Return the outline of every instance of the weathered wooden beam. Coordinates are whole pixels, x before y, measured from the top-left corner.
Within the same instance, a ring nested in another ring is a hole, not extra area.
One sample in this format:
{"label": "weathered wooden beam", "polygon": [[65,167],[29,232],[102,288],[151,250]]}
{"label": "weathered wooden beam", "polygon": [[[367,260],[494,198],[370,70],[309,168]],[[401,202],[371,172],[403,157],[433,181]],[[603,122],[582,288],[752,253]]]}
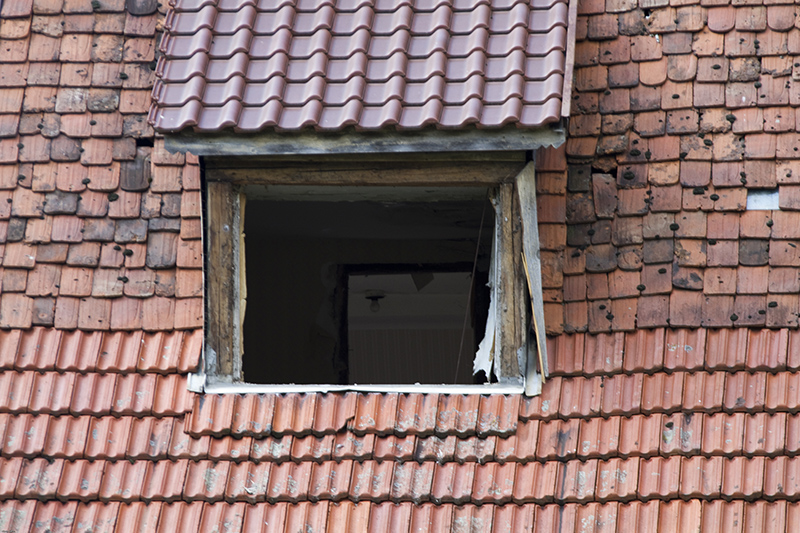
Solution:
{"label": "weathered wooden beam", "polygon": [[284,166],[276,168],[206,168],[207,179],[213,181],[225,181],[237,184],[260,185],[266,184],[279,185],[362,185],[423,186],[473,185],[478,186],[490,186],[513,180],[524,166],[525,162],[471,162],[463,163],[441,162],[405,162],[399,163],[374,163],[370,164],[336,163],[314,166]]}
{"label": "weathered wooden beam", "polygon": [[[541,275],[540,244],[538,230],[538,222],[534,163],[530,162],[518,175],[516,181],[516,188],[518,196],[524,237],[523,242],[523,251],[528,278],[531,305],[538,357],[538,366],[544,379],[548,374],[545,332],[542,281]],[[528,380],[533,385],[537,378],[530,373],[536,369],[536,361],[529,360],[528,367]]]}
{"label": "weathered wooden beam", "polygon": [[233,185],[225,182],[209,182],[207,186],[207,206],[206,235],[208,240],[207,273],[207,297],[206,371],[209,375],[218,378],[238,380],[238,376],[234,374],[234,362],[237,358],[238,337],[235,332],[240,320],[236,312],[238,296],[238,265],[237,265],[239,237],[236,233],[239,225],[236,219],[238,214],[238,196],[233,189]]}
{"label": "weathered wooden beam", "polygon": [[214,134],[188,131],[165,135],[165,147],[170,151],[189,151],[198,156],[237,156],[319,154],[419,153],[434,152],[468,152],[532,150],[545,146],[558,146],[564,142],[566,134],[559,123],[528,130],[512,126],[494,130],[471,128],[459,130],[443,130],[429,129],[417,131],[393,131],[359,132],[350,130],[342,132],[328,133],[312,131],[297,133],[267,131],[253,134],[236,133],[232,131]]}
{"label": "weathered wooden beam", "polygon": [[498,267],[496,293],[498,303],[497,312],[497,340],[495,350],[495,371],[503,381],[519,380],[521,375],[516,351],[521,347],[519,343],[519,333],[520,323],[515,299],[517,280],[514,255],[514,216],[513,212],[514,198],[514,184],[506,183],[498,186],[496,198],[497,203],[496,220],[498,225],[497,244]]}

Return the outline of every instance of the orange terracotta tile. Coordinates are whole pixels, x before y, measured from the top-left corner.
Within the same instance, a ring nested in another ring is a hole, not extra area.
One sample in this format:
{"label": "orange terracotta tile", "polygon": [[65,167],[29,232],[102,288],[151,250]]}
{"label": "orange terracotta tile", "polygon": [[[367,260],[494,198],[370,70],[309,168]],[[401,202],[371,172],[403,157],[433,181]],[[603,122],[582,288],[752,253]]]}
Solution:
{"label": "orange terracotta tile", "polygon": [[521,399],[520,410],[520,420],[527,420],[533,418],[551,418],[557,414],[560,399],[561,385],[562,377],[550,377],[543,385],[541,394],[534,397],[525,397]]}
{"label": "orange terracotta tile", "polygon": [[[244,462],[236,464],[232,464],[228,478],[225,493],[225,499],[228,501],[245,501],[252,504],[264,501],[267,488],[271,463],[267,462],[256,463],[250,462]],[[316,464],[313,468],[317,468]]]}
{"label": "orange terracotta tile", "polygon": [[75,499],[84,501],[97,499],[105,465],[105,461],[97,461],[93,462],[82,460],[78,460],[73,462],[65,462],[57,492],[58,497],[65,499]]}
{"label": "orange terracotta tile", "polygon": [[536,443],[538,439],[538,435],[539,421],[533,420],[528,422],[520,424],[517,431],[512,435],[506,438],[501,438],[497,439],[495,454],[494,459],[500,462],[513,461],[524,462],[535,459],[536,447]]}
{"label": "orange terracotta tile", "polygon": [[131,436],[131,428],[133,424],[133,417],[125,417],[117,418],[106,416],[102,417],[93,417],[90,424],[86,447],[84,453],[86,457],[93,459],[109,459],[116,460],[123,459],[126,455],[128,446]]}
{"label": "orange terracotta tile", "polygon": [[88,434],[91,417],[87,416],[77,417],[62,416],[50,418],[47,428],[43,451],[49,457],[76,459],[83,456]]}
{"label": "orange terracotta tile", "polygon": [[216,501],[221,500],[224,494],[228,473],[230,469],[230,463],[224,461],[216,463],[204,460],[196,462],[190,461],[183,490],[183,496],[185,500],[192,501],[198,500],[211,501]]}
{"label": "orange terracotta tile", "polygon": [[703,502],[702,513],[702,526],[703,530],[711,531],[715,529],[722,531],[741,531],[741,527],[743,520],[743,501],[737,501],[728,502],[721,500]]}
{"label": "orange terracotta tile", "polygon": [[117,462],[109,462],[104,473],[99,493],[99,497],[103,502],[114,501],[131,502],[139,499],[147,467],[147,462],[143,461],[139,461],[132,463],[125,461],[119,461]]}
{"label": "orange terracotta tile", "polygon": [[202,518],[199,527],[201,531],[235,531],[242,527],[245,511],[245,505],[241,503],[231,505],[221,503],[217,504],[206,504],[203,509]]}
{"label": "orange terracotta tile", "polygon": [[557,502],[580,502],[591,501],[595,495],[595,485],[597,477],[598,464],[597,460],[590,460],[584,463],[580,461],[570,461],[559,464],[559,471],[557,475],[555,496]]}
{"label": "orange terracotta tile", "polygon": [[722,490],[722,494],[727,497],[747,499],[756,498],[762,494],[764,478],[765,457],[755,457],[750,459],[743,457],[736,457],[724,462],[723,471]]}
{"label": "orange terracotta tile", "polygon": [[493,437],[484,438],[474,437],[469,437],[465,439],[456,439],[455,446],[455,460],[460,463],[467,462],[475,462],[484,463],[493,459],[499,437]]}
{"label": "orange terracotta tile", "polygon": [[70,530],[74,524],[75,516],[78,504],[76,501],[66,502],[49,501],[37,504],[34,511],[33,505],[26,511],[30,512],[33,524],[41,527],[40,531],[56,531],[61,528],[63,531]]}
{"label": "orange terracotta tile", "polygon": [[743,450],[745,454],[766,455],[774,455],[783,451],[785,442],[786,422],[786,413],[778,413],[773,415],[769,415],[765,413],[756,413],[745,417],[745,430],[744,435]]}
{"label": "orange terracotta tile", "polygon": [[[475,432],[478,419],[479,405],[480,399],[478,396],[462,395],[440,395],[439,404],[436,426],[436,433],[440,435],[449,434],[455,434],[461,436],[465,436]],[[394,415],[393,409],[390,415]]]}
{"label": "orange terracotta tile", "polygon": [[603,379],[599,376],[591,378],[568,378],[562,379],[560,401],[558,410],[560,415],[568,417],[576,416],[585,417],[600,414],[601,400],[603,392]]}
{"label": "orange terracotta tile", "polygon": [[730,371],[744,368],[746,359],[748,338],[748,329],[721,329],[708,332],[708,343],[706,353],[706,368],[710,370],[726,370]]}
{"label": "orange terracotta tile", "polygon": [[765,330],[751,330],[749,334],[749,339],[747,357],[747,368],[750,370],[768,370],[773,371],[785,369],[788,346],[788,331],[784,329],[780,330]]}
{"label": "orange terracotta tile", "polygon": [[625,338],[623,333],[615,333],[613,334],[607,334],[589,335],[585,337],[585,352],[583,368],[583,372],[590,375],[595,374],[602,374],[606,375],[620,371],[622,367],[624,352],[624,344]]}
{"label": "orange terracotta tile", "polygon": [[748,531],[768,530],[771,529],[778,531],[786,528],[787,521],[787,507],[786,502],[782,501],[770,502],[759,501],[744,506],[744,519],[743,530]]}
{"label": "orange terracotta tile", "polygon": [[397,416],[395,431],[401,434],[407,433],[421,435],[427,435],[432,434],[435,428],[439,399],[439,395],[435,394],[409,394],[405,395],[399,395],[398,399]]}
{"label": "orange terracotta tile", "polygon": [[557,473],[557,462],[551,462],[541,463],[535,462],[518,465],[516,471],[516,477],[514,481],[513,498],[516,503],[523,503],[531,501],[541,504],[552,502],[554,498]]}
{"label": "orange terracotta tile", "polygon": [[[411,461],[409,462],[395,462],[392,477],[392,484],[389,498],[395,502],[410,500],[417,504],[430,499],[431,488],[435,463],[429,462],[418,463]],[[506,475],[513,475],[513,468],[517,465],[512,463],[505,466],[499,466],[495,463],[490,463],[497,467],[497,470],[507,470]],[[477,485],[480,476],[476,475],[476,489],[473,494],[476,499],[481,497],[480,486]],[[498,497],[497,493],[492,495],[494,499]],[[507,495],[510,500],[510,488]],[[497,476],[502,476],[498,471]],[[513,485],[513,476],[511,480]]]}
{"label": "orange terracotta tile", "polygon": [[692,370],[702,368],[705,355],[706,334],[706,330],[700,328],[695,330],[683,329],[673,329],[667,330],[665,342],[665,349],[664,364],[665,368],[673,370]]}
{"label": "orange terracotta tile", "polygon": [[540,423],[539,428],[539,438],[537,448],[537,455],[540,460],[564,459],[576,456],[578,439],[579,425],[579,420],[573,419],[568,421],[556,420]]}
{"label": "orange terracotta tile", "polygon": [[548,362],[550,366],[550,373],[555,376],[560,375],[572,375],[580,373],[582,369],[584,354],[585,338],[583,334],[576,334],[574,335],[564,335],[556,337],[548,337],[547,341],[548,345]]}
{"label": "orange terracotta tile", "polygon": [[634,456],[645,456],[657,454],[662,437],[662,416],[659,414],[648,416],[642,416],[622,417],[620,421],[620,431],[619,452],[622,457]]}
{"label": "orange terracotta tile", "polygon": [[644,376],[643,385],[641,410],[646,413],[651,412],[671,412],[680,409],[682,406],[684,382],[684,372],[676,372],[672,374],[658,373],[652,375]]}
{"label": "orange terracotta tile", "polygon": [[[366,461],[353,463],[353,472],[350,484],[350,498],[356,501],[366,500],[379,501],[386,501],[391,491],[392,462],[383,462]],[[271,477],[274,479],[274,473]]]}
{"label": "orange terracotta tile", "polygon": [[726,388],[723,406],[726,410],[736,410],[740,411],[747,410],[760,409],[764,405],[766,390],[766,374],[762,372],[751,374],[744,372],[737,372],[732,374],[728,374],[726,378]]}
{"label": "orange terracotta tile", "polygon": [[[6,478],[12,483],[10,487],[11,492],[6,498],[14,498],[14,483],[18,481],[16,488],[16,498],[21,499],[37,498],[45,500],[55,498],[62,472],[64,463],[63,459],[51,460],[38,458],[30,460],[17,459],[16,464],[18,475],[10,475]],[[7,468],[13,466],[15,462],[8,462]]]}
{"label": "orange terracotta tile", "polygon": [[619,374],[603,380],[603,385],[601,411],[605,416],[612,415],[624,415],[628,416],[639,412],[641,408],[642,392],[643,374],[633,374],[631,375]]}
{"label": "orange terracotta tile", "polygon": [[771,499],[777,496],[781,498],[796,498],[800,491],[800,472],[798,469],[800,462],[797,458],[789,458],[785,456],[778,456],[778,457],[766,460],[764,479],[764,496]]}
{"label": "orange terracotta tile", "polygon": [[414,459],[418,461],[432,461],[445,462],[453,460],[455,453],[455,448],[457,437],[453,436],[448,436],[443,438],[436,436],[430,436],[428,437],[421,437],[417,439],[416,448],[414,452]]}
{"label": "orange terracotta tile", "polygon": [[617,500],[626,501],[636,498],[637,492],[639,469],[639,459],[637,458],[626,460],[615,458],[607,461],[599,461],[598,466],[596,493],[598,499],[602,502],[610,500]]}
{"label": "orange terracotta tile", "polygon": [[176,524],[180,533],[191,531],[199,530],[201,516],[204,505],[202,502],[187,503],[183,502],[176,502],[174,503],[166,504],[162,506],[161,517],[159,523],[158,533],[170,533],[175,531]]}
{"label": "orange terracotta tile", "polygon": [[174,501],[181,498],[189,462],[185,460],[171,461],[148,462],[142,492],[142,499],[148,502],[152,500],[163,501]]}
{"label": "orange terracotta tile", "polygon": [[538,510],[536,514],[536,523],[534,531],[557,531],[560,529],[563,531],[574,531],[576,526],[576,518],[577,504],[555,504],[545,506]]}
{"label": "orange terracotta tile", "polygon": [[658,328],[650,330],[638,330],[634,332],[626,334],[625,347],[625,354],[623,362],[623,367],[626,372],[647,371],[654,371],[660,369],[663,363],[664,351],[664,328]]}

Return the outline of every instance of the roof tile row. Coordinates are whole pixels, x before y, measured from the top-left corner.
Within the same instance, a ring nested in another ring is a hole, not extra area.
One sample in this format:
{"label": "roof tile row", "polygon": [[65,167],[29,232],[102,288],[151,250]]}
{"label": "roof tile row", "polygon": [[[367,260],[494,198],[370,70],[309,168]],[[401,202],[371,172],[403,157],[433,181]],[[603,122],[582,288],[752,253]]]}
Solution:
{"label": "roof tile row", "polygon": [[453,11],[448,2],[427,13],[419,6],[402,5],[388,14],[365,2],[356,12],[346,12],[347,6],[321,6],[307,14],[287,3],[275,12],[256,5],[239,5],[230,13],[222,6],[177,6],[167,17],[157,72],[161,79],[155,86],[150,120],[159,131],[176,131],[188,127],[209,132],[233,127],[239,131],[316,129],[338,130],[351,125],[368,130],[395,126],[401,129],[417,129],[430,125],[453,129],[472,124],[493,128],[512,123],[529,128],[558,119],[565,63],[567,6],[561,2],[515,2],[508,6],[479,3]]}
{"label": "roof tile row", "polygon": [[0,461],[0,475],[12,483],[0,485],[3,498],[116,502],[153,501],[260,502],[340,500],[384,502],[503,504],[630,501],[640,499],[752,499],[764,496],[773,499],[792,499],[800,495],[800,483],[796,480],[800,461],[795,458],[736,457],[731,459],[698,456],[642,459],[638,458],[518,464],[477,464],[355,461],[329,462],[241,463],[179,460],[175,462],[80,460],[74,461],[18,458]]}

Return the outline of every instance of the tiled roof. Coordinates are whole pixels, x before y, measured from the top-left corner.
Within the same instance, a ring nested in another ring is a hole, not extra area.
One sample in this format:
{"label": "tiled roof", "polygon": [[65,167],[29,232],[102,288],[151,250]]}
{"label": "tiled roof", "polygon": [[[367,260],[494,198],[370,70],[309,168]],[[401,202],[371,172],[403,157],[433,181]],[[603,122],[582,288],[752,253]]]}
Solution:
{"label": "tiled roof", "polygon": [[79,359],[93,362],[76,371],[59,368],[42,374],[18,369],[30,347],[44,340],[39,329],[4,338],[6,365],[0,387],[0,500],[0,524],[6,532],[38,531],[64,523],[82,524],[80,531],[164,530],[179,523],[182,531],[212,530],[219,523],[226,532],[255,531],[255,524],[268,520],[275,531],[296,532],[298,523],[311,525],[314,531],[386,531],[411,526],[433,531],[459,531],[464,520],[474,525],[466,531],[528,531],[532,523],[542,530],[583,532],[588,519],[599,531],[687,531],[736,517],[754,530],[784,531],[800,514],[797,453],[800,449],[799,332],[787,330],[655,330],[624,333],[551,337],[552,371],[540,397],[346,393],[266,395],[197,395],[187,392],[180,361],[199,356],[198,334],[145,337],[145,346],[180,347],[159,369],[147,363],[137,372],[115,367],[98,372],[108,332],[99,344],[80,339],[87,350]]}
{"label": "tiled roof", "polygon": [[389,2],[384,0],[338,1],[177,0],[166,18],[156,82],[150,120],[158,132],[174,132],[190,127],[200,131],[218,131],[230,128],[242,133],[266,130],[295,131],[312,128],[322,131],[338,131],[353,125],[357,130],[400,129],[477,127],[494,128],[508,125],[529,128],[560,120],[567,40],[568,7],[566,0],[443,0]]}
{"label": "tiled roof", "polygon": [[[565,155],[570,169],[555,157],[538,175],[544,284],[550,290],[547,326],[551,332],[620,331],[658,327],[798,327],[800,244],[800,172],[796,110],[800,106],[799,55],[797,5],[790,2],[638,1],[580,1],[575,62],[575,87]],[[777,189],[780,209],[758,211],[745,208],[748,192],[761,189]]]}

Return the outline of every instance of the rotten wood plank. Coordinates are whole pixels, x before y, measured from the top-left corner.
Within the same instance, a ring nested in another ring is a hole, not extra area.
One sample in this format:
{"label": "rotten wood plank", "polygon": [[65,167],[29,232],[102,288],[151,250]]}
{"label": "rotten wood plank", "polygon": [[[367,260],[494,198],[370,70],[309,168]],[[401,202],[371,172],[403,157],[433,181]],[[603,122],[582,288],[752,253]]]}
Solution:
{"label": "rotten wood plank", "polygon": [[234,330],[240,320],[236,317],[237,291],[236,264],[238,237],[233,233],[239,227],[235,220],[237,197],[230,183],[220,182],[209,182],[207,190],[207,204],[208,214],[207,225],[208,249],[207,280],[208,284],[207,303],[207,374],[223,378],[228,377],[238,379],[234,374],[235,348],[238,344]]}
{"label": "rotten wood plank", "polygon": [[[524,237],[523,242],[523,250],[527,279],[529,286],[529,290],[538,357],[538,364],[543,380],[547,377],[547,357],[545,333],[543,298],[541,275],[540,244],[538,230],[538,220],[536,198],[535,169],[534,163],[530,162],[519,174],[516,181],[516,188],[518,196]],[[531,383],[535,381],[530,371],[535,368],[534,361],[529,360],[528,376]]]}
{"label": "rotten wood plank", "polygon": [[463,163],[435,162],[428,163],[410,162],[389,164],[377,163],[366,165],[339,162],[327,164],[323,166],[292,165],[273,168],[227,168],[207,169],[207,179],[214,181],[227,181],[235,184],[310,185],[378,185],[433,186],[463,185],[490,186],[513,180],[524,166],[525,162],[473,162]]}
{"label": "rotten wood plank", "polygon": [[495,367],[500,377],[507,380],[518,379],[520,375],[520,370],[517,358],[519,318],[516,311],[515,298],[517,278],[515,268],[516,261],[513,257],[514,243],[513,213],[514,191],[513,184],[506,183],[498,186],[497,195],[497,223],[499,228],[497,245],[499,270],[497,291],[498,305],[498,340],[496,348],[496,358],[499,354],[499,370],[496,359]]}

